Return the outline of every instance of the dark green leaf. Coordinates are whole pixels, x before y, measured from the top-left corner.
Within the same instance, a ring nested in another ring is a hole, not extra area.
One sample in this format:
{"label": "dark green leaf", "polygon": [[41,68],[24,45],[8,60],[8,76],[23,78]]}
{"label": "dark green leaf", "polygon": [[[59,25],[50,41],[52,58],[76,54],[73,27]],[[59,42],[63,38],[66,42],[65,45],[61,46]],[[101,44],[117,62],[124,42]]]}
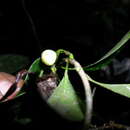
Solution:
{"label": "dark green leaf", "polygon": [[32,64],[29,69],[28,71],[31,72],[40,73],[41,69],[44,69],[40,67],[42,66],[41,65],[40,58],[37,58]]}
{"label": "dark green leaf", "polygon": [[[29,69],[28,72],[32,72],[38,75],[40,74],[41,70],[43,70],[43,67],[41,66],[41,62],[40,58],[37,58],[32,64]],[[28,74],[25,78],[25,82],[28,78]]]}
{"label": "dark green leaf", "polygon": [[84,66],[84,70],[88,71],[91,70],[92,71],[97,70],[104,66],[108,63],[109,63],[111,58],[114,56],[115,56],[115,55],[127,42],[130,38],[130,31],[128,32],[124,35],[124,36],[111,50],[100,59],[94,63],[89,65],[85,67]]}
{"label": "dark green leaf", "polygon": [[[41,71],[43,68],[41,66],[40,58],[37,58],[32,64],[28,70],[28,72],[33,72],[38,75],[39,75]],[[19,94],[18,93],[17,97],[24,95],[26,92],[23,90],[21,90]],[[29,77],[27,74],[24,80],[27,84],[28,83]]]}
{"label": "dark green leaf", "polygon": [[68,74],[66,69],[64,76],[59,85],[54,91],[50,98],[48,100],[48,104],[62,116],[67,119],[69,120],[78,121],[83,120],[84,116],[83,112],[82,111],[80,101],[76,94],[76,93],[69,79]]}
{"label": "dark green leaf", "polygon": [[129,98],[130,98],[130,84],[109,84],[98,82],[89,77],[88,78],[89,80],[94,83],[102,87],[112,91],[113,92],[117,93],[123,96],[125,96]]}
{"label": "dark green leaf", "polygon": [[0,55],[0,71],[2,72],[13,73],[19,71],[21,69],[25,68],[29,63],[29,59],[27,57],[20,55],[10,54],[6,54],[8,55]]}

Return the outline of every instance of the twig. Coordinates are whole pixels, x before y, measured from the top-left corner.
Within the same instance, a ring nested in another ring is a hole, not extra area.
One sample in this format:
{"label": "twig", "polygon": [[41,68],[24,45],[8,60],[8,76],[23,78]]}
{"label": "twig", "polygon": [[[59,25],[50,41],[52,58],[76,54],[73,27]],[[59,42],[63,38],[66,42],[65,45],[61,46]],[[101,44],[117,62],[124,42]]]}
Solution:
{"label": "twig", "polygon": [[84,126],[85,128],[84,129],[88,128],[90,124],[92,116],[93,104],[93,98],[89,82],[85,72],[84,71],[79,62],[74,59],[68,59],[69,63],[72,63],[70,64],[74,65],[75,68],[81,79],[84,86],[86,99],[86,108],[85,119]]}

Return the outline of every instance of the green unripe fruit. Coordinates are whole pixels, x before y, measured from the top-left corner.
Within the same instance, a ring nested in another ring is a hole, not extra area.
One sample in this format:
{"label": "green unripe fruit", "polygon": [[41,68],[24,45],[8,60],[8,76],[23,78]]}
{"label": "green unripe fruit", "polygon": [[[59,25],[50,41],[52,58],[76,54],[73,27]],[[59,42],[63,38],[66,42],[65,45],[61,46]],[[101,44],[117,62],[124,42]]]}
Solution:
{"label": "green unripe fruit", "polygon": [[49,49],[44,51],[41,53],[41,58],[42,62],[46,65],[51,66],[56,62],[57,56],[56,52],[52,50]]}

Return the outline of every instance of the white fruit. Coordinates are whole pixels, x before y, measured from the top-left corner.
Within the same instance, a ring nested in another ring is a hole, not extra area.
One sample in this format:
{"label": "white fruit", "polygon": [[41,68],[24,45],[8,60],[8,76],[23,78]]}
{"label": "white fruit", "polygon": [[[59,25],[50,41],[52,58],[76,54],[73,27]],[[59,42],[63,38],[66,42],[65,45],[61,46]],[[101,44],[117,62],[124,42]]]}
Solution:
{"label": "white fruit", "polygon": [[49,49],[44,51],[41,53],[41,59],[43,63],[49,66],[53,65],[56,61],[57,57],[57,55],[55,51]]}

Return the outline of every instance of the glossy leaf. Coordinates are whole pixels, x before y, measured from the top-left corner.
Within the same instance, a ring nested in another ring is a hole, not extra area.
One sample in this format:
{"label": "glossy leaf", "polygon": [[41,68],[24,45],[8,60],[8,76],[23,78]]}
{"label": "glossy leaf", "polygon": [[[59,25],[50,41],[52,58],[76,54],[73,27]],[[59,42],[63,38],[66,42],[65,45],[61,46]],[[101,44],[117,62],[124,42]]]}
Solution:
{"label": "glossy leaf", "polygon": [[41,69],[42,69],[41,66],[40,58],[37,58],[32,64],[29,69],[28,71],[31,72],[40,73]]}
{"label": "glossy leaf", "polygon": [[69,79],[68,75],[67,70],[66,70],[63,78],[59,84],[59,86],[55,89],[53,93],[48,100],[48,104],[58,113],[65,118],[69,120],[75,121],[79,121],[83,120],[84,116],[84,115],[82,111],[80,101],[76,94],[76,93]]}
{"label": "glossy leaf", "polygon": [[10,54],[6,54],[8,55],[0,55],[0,72],[14,73],[15,72],[19,71],[19,70],[24,68],[25,67],[29,64],[29,59],[27,57],[20,55]]}
{"label": "glossy leaf", "polygon": [[[28,70],[28,72],[32,72],[38,75],[39,75],[41,71],[43,68],[41,65],[40,57],[39,59],[38,57],[32,64]],[[28,80],[28,74],[25,78],[25,81]]]}
{"label": "glossy leaf", "polygon": [[84,66],[84,70],[88,71],[92,70],[91,71],[97,70],[109,63],[111,58],[125,45],[130,38],[130,31],[128,32],[127,32],[121,40],[107,53],[100,59],[94,63],[89,65],[85,67]]}
{"label": "glossy leaf", "polygon": [[89,77],[88,78],[89,80],[95,84],[99,85],[100,86],[109,90],[111,90],[111,91],[126,97],[130,98],[130,84],[110,84],[98,82]]}

